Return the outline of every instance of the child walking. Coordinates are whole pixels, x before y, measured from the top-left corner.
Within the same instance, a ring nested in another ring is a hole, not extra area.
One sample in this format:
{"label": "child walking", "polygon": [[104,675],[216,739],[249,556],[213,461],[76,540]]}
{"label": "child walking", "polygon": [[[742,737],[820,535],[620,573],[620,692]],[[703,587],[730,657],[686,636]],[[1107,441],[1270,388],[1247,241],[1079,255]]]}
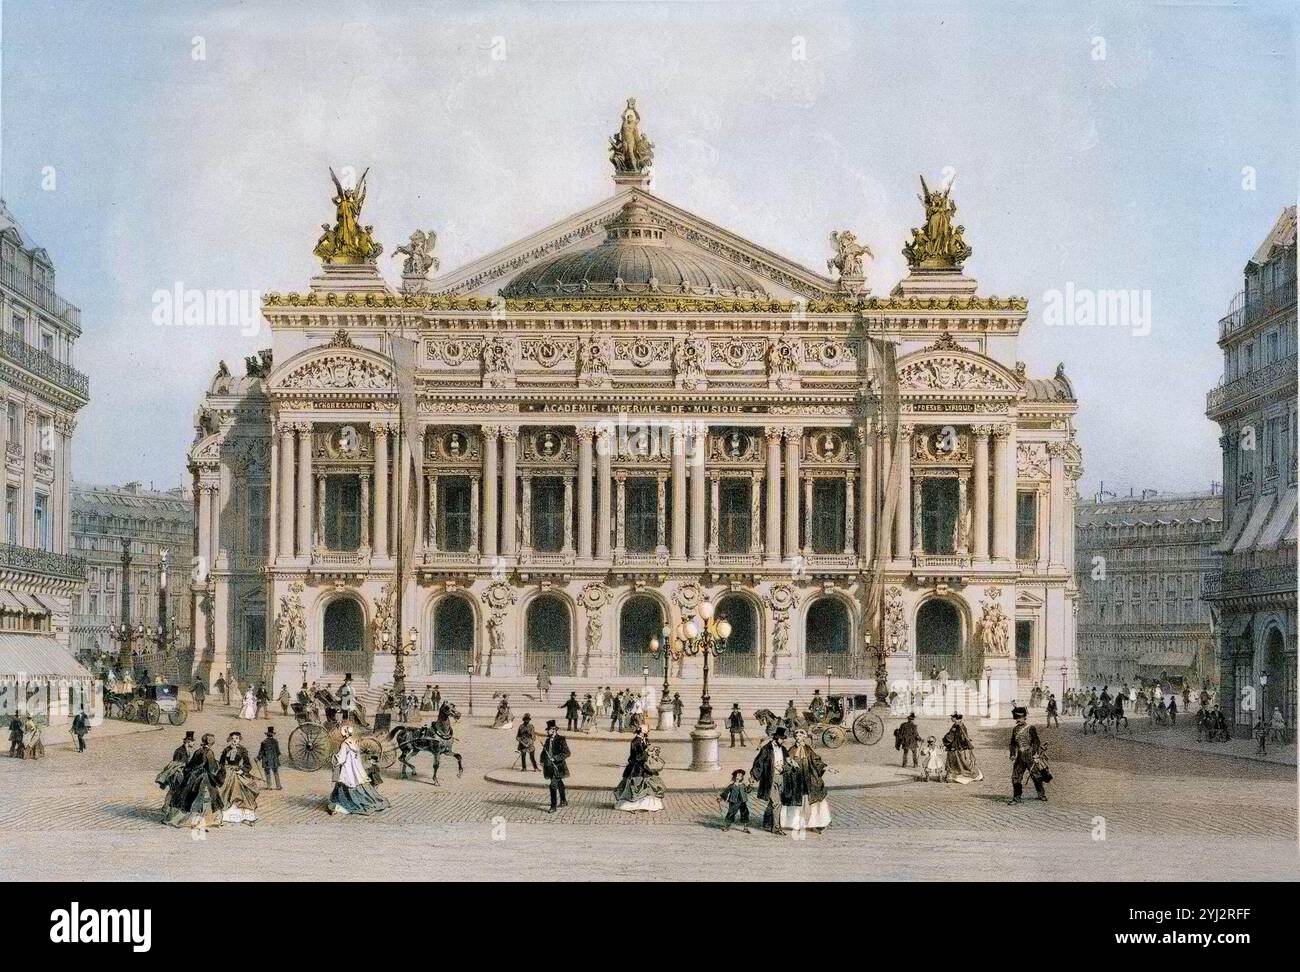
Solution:
{"label": "child walking", "polygon": [[926,740],[921,753],[922,761],[922,781],[943,781],[945,777],[946,756],[944,751],[938,746],[934,736],[930,736]]}
{"label": "child walking", "polygon": [[752,788],[745,783],[745,770],[737,769],[731,774],[731,782],[718,796],[720,810],[725,805],[726,813],[722,831],[728,831],[738,818],[745,834],[750,833],[749,822],[748,796]]}

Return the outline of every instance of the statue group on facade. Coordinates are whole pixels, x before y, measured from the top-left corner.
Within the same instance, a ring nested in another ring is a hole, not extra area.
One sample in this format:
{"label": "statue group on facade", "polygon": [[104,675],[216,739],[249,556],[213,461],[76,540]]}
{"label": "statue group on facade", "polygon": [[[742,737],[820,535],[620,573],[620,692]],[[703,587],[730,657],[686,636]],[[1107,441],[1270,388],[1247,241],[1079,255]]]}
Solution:
{"label": "statue group on facade", "polygon": [[874,257],[869,247],[859,242],[855,234],[851,230],[832,231],[830,239],[835,250],[835,256],[827,262],[828,271],[837,271],[841,280],[865,278],[864,257],[870,258]]}
{"label": "statue group on facade", "polygon": [[902,249],[910,267],[920,269],[960,270],[965,259],[971,255],[972,250],[963,240],[964,226],[953,224],[957,208],[950,198],[951,185],[939,190],[931,190],[921,176],[922,195],[919,197],[925,209],[926,218],[924,226],[912,229],[912,238]]}
{"label": "statue group on facade", "polygon": [[653,162],[653,145],[640,128],[640,115],[634,98],[629,98],[623,112],[619,131],[611,137],[609,153],[616,172],[638,174],[647,172]]}
{"label": "statue group on facade", "polygon": [[335,225],[322,224],[323,232],[313,252],[327,265],[371,264],[382,252],[382,246],[372,238],[373,226],[360,224],[360,217],[366,195],[366,177],[368,169],[363,173],[354,188],[345,190],[331,167],[330,175],[336,190],[333,200],[336,211]]}

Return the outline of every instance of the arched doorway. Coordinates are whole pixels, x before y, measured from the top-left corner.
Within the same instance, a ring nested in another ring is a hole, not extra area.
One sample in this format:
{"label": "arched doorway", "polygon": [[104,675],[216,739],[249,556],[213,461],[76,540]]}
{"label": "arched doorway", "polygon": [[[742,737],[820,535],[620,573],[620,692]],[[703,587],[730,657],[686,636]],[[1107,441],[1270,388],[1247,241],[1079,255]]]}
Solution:
{"label": "arched doorway", "polygon": [[824,677],[828,668],[839,678],[850,677],[849,666],[849,654],[851,642],[851,626],[848,610],[844,602],[835,597],[821,597],[807,608],[804,630],[805,662],[805,676],[810,677]]}
{"label": "arched doorway", "polygon": [[718,675],[749,677],[759,676],[758,664],[759,634],[757,612],[753,604],[748,598],[735,594],[722,597],[716,604],[716,616],[720,619],[725,619],[731,624],[732,632],[723,654],[716,659],[716,671]]}
{"label": "arched doorway", "polygon": [[543,595],[534,599],[528,606],[525,616],[526,637],[525,644],[524,671],[528,674],[537,674],[544,665],[551,676],[571,674],[571,653],[572,631],[570,610],[566,602],[556,595]]}
{"label": "arched doorway", "polygon": [[927,677],[933,669],[946,670],[953,679],[966,677],[962,648],[962,625],[960,613],[954,605],[940,598],[935,598],[925,602],[918,611],[916,617],[916,665],[918,676]]}
{"label": "arched doorway", "polygon": [[625,676],[641,676],[644,667],[652,667],[654,660],[647,651],[651,639],[661,638],[661,631],[664,625],[664,614],[660,603],[653,597],[646,595],[636,595],[624,602],[619,613],[619,673]]}
{"label": "arched doorway", "polygon": [[1261,713],[1272,721],[1274,709],[1279,709],[1288,727],[1295,727],[1295,673],[1294,664],[1287,664],[1284,635],[1276,626],[1267,631],[1260,673],[1268,679],[1262,686]]}
{"label": "arched doorway", "polygon": [[476,640],[476,624],[473,609],[467,599],[458,595],[446,595],[435,604],[433,615],[431,653],[431,672],[464,673],[473,660]]}
{"label": "arched doorway", "polygon": [[332,600],[325,606],[322,631],[322,671],[324,675],[351,673],[356,676],[368,678],[370,673],[370,653],[366,647],[364,613],[359,602],[349,596]]}

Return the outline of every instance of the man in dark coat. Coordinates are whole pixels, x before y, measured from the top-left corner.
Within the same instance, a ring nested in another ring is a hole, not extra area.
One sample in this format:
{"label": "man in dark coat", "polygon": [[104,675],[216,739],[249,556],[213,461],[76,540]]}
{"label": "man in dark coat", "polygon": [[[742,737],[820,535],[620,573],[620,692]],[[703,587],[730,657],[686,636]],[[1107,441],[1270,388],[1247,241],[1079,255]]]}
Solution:
{"label": "man in dark coat", "polygon": [[747,745],[744,732],[744,719],[738,703],[733,703],[732,709],[728,716],[727,722],[729,731],[731,748],[735,748],[737,735],[739,735],[742,748]]}
{"label": "man in dark coat", "polygon": [[85,739],[86,734],[90,731],[89,720],[83,707],[73,719],[71,725],[71,731],[75,738],[78,752],[84,752],[86,748]]}
{"label": "man in dark coat", "polygon": [[196,678],[191,689],[191,694],[196,706],[196,711],[203,711],[204,705],[204,701],[207,695],[207,688],[201,679]]}
{"label": "man in dark coat", "polygon": [[777,822],[774,808],[779,796],[774,790],[775,777],[784,767],[786,752],[784,741],[787,735],[785,727],[777,727],[770,738],[760,747],[751,767],[750,774],[754,782],[756,795],[765,803],[763,828],[775,834],[781,834],[781,829]]}
{"label": "man in dark coat", "polygon": [[566,716],[567,723],[566,730],[577,732],[579,728],[579,720],[581,712],[581,704],[576,696],[576,690],[570,694],[563,706]]}
{"label": "man in dark coat", "polygon": [[1037,761],[1042,753],[1042,745],[1036,728],[1027,724],[1027,710],[1023,707],[1015,707],[1012,713],[1015,722],[1009,744],[1009,756],[1013,764],[1012,773],[1013,796],[1008,804],[1018,804],[1022,802],[1023,782],[1025,774],[1029,775],[1040,801],[1047,801],[1041,767]]}
{"label": "man in dark coat", "polygon": [[9,725],[9,730],[10,748],[9,753],[10,757],[14,757],[21,758],[23,745],[23,721],[16,713],[11,719]]}
{"label": "man in dark coat", "polygon": [[267,786],[270,787],[274,780],[274,789],[278,790],[282,789],[278,773],[280,764],[280,750],[274,727],[269,727],[266,732],[266,736],[261,742],[256,760],[261,765]]}
{"label": "man in dark coat", "polygon": [[521,771],[528,771],[528,761],[531,761],[533,771],[537,771],[539,767],[536,759],[536,732],[529,713],[525,713],[516,734],[517,749],[519,753],[521,764]]}
{"label": "man in dark coat", "polygon": [[214,684],[214,688],[222,695],[223,703],[228,706],[230,704],[229,685],[223,673],[221,676],[220,674]]}
{"label": "man in dark coat", "polygon": [[269,719],[269,704],[271,697],[269,692],[264,683],[259,682],[255,693],[256,705],[256,713],[260,713],[263,718]]}
{"label": "man in dark coat", "polygon": [[610,730],[612,733],[616,729],[621,733],[623,730],[623,698],[621,693],[617,693],[612,696],[611,703],[611,717]]}
{"label": "man in dark coat", "polygon": [[915,714],[911,713],[904,722],[900,724],[896,732],[896,738],[897,748],[902,751],[902,767],[907,766],[906,761],[910,752],[913,762],[913,766],[918,767],[918,749],[920,741],[920,736],[915,719]]}
{"label": "man in dark coat", "polygon": [[568,806],[564,780],[569,774],[567,763],[570,752],[567,742],[559,733],[555,720],[548,720],[546,727],[546,739],[543,744],[541,754],[543,775],[549,782],[550,807],[549,812],[554,813],[558,807]]}

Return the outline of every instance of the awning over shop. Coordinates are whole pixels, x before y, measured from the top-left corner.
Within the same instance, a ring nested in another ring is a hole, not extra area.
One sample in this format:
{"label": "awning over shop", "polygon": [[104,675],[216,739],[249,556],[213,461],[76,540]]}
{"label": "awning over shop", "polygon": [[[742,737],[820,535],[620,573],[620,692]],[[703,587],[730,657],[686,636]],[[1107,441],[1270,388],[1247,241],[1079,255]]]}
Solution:
{"label": "awning over shop", "polygon": [[52,613],[51,607],[42,600],[39,596],[19,591],[0,591],[0,608],[15,613],[42,616]]}
{"label": "awning over shop", "polygon": [[1249,518],[1251,506],[1244,504],[1239,504],[1234,507],[1231,518],[1223,531],[1220,542],[1214,549],[1216,553],[1230,553],[1237,539],[1241,534]]}
{"label": "awning over shop", "polygon": [[1275,505],[1276,498],[1274,494],[1269,494],[1258,498],[1252,507],[1250,517],[1245,528],[1233,549],[1233,553],[1242,553],[1248,550],[1256,548],[1258,539]]}
{"label": "awning over shop", "polygon": [[1290,528],[1293,532],[1297,506],[1297,490],[1293,486],[1281,495],[1267,524],[1261,533],[1258,546],[1270,549],[1275,548]]}
{"label": "awning over shop", "polygon": [[22,675],[28,678],[45,678],[94,679],[93,674],[79,664],[67,650],[50,636],[15,632],[0,632],[0,678],[11,678],[17,675]]}

